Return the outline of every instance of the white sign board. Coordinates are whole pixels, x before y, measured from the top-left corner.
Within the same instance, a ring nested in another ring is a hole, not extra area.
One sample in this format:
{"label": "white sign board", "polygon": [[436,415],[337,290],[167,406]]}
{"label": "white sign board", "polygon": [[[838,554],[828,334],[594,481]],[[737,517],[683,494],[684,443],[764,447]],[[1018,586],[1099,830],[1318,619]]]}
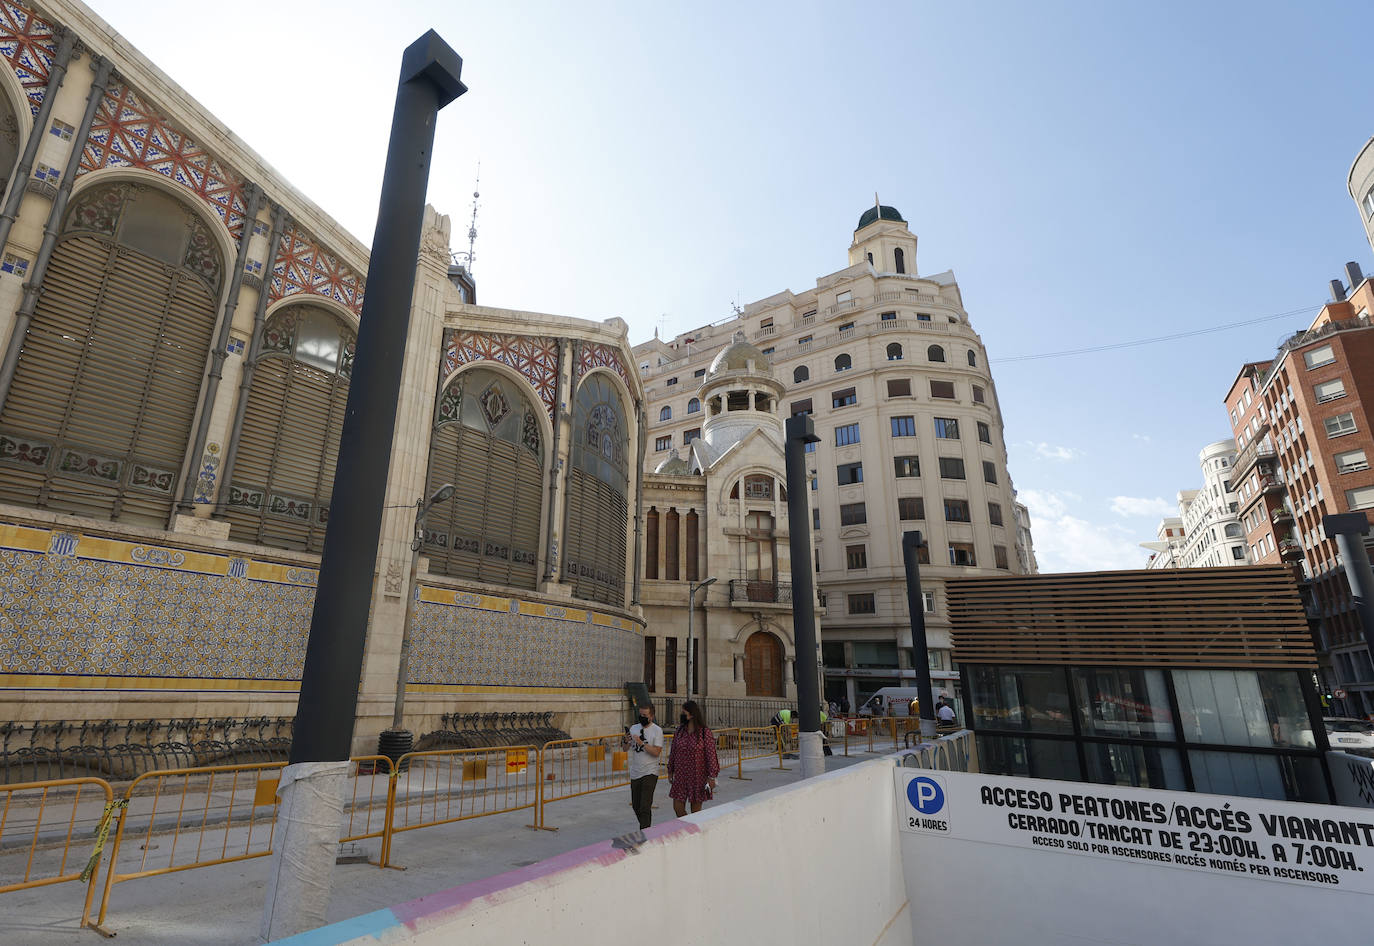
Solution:
{"label": "white sign board", "polygon": [[1177,870],[1246,877],[1262,881],[1365,894],[1374,893],[1374,813],[1359,809],[1182,792],[1171,792],[1081,783],[899,768],[894,771],[898,825],[903,832],[1038,850],[1080,858],[1099,858]]}

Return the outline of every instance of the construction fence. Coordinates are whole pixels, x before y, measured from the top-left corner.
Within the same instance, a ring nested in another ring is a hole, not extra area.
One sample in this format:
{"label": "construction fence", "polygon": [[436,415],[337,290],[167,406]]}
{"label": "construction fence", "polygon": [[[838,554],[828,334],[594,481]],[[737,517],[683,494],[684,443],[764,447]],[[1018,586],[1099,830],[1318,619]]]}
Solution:
{"label": "construction fence", "polygon": [[[280,776],[286,762],[262,762],[161,769],[144,773],[118,790],[103,778],[83,777],[0,785],[0,893],[67,883],[84,885],[80,924],[112,937],[105,923],[119,885],[155,876],[268,856],[273,852]],[[393,867],[398,837],[415,830],[493,815],[529,810],[529,828],[552,830],[548,807],[569,799],[629,786],[629,749],[623,732],[580,739],[558,739],[542,745],[415,751],[393,760],[378,754],[351,759],[340,843],[379,840],[375,867]],[[780,769],[796,745],[796,727],[762,726],[714,730],[721,775],[743,780],[746,763],[775,758]],[[895,747],[898,734],[861,720],[859,727],[837,720],[831,723],[830,740],[845,751],[882,751],[890,734]],[[665,770],[672,739],[668,735],[659,770]]]}

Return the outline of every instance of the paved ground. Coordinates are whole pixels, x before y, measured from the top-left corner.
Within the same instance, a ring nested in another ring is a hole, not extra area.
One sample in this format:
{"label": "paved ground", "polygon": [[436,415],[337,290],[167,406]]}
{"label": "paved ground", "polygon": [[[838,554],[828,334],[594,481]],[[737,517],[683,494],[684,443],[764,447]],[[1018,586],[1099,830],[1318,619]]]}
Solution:
{"label": "paved ground", "polygon": [[[637,829],[629,804],[628,788],[617,788],[548,805],[545,822],[558,832],[528,830],[532,812],[525,810],[398,834],[393,842],[392,862],[406,870],[383,870],[365,863],[336,866],[329,919],[333,922],[506,871]],[[268,871],[268,857],[128,881],[114,886],[105,925],[118,934],[118,942],[132,946],[249,946],[256,943]],[[57,946],[64,943],[91,946],[100,940],[92,931],[78,929],[84,885],[70,884],[0,894],[0,943],[4,946]],[[775,759],[744,763],[745,782],[721,776],[716,797],[724,802],[790,783],[799,776],[798,762],[788,761],[789,771],[777,771]],[[674,817],[664,781],[657,791],[656,822]],[[826,766],[831,769],[878,757],[859,751],[849,757],[829,756]],[[357,845],[375,858],[380,842],[372,839]]]}

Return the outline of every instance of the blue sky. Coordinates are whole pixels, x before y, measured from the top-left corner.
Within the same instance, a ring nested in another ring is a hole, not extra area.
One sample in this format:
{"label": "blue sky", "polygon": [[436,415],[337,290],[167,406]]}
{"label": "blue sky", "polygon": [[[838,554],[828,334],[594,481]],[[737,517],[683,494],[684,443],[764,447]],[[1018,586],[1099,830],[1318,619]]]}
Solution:
{"label": "blue sky", "polygon": [[241,0],[228,26],[221,8],[180,7],[175,17],[152,17],[133,0],[88,0],[101,15],[303,191],[367,243],[371,238],[400,50],[432,25],[462,54],[469,93],[441,113],[430,201],[454,218],[455,248],[464,240],[477,161],[483,178],[475,272],[484,304],[628,321],[635,341],[726,317],[732,304],[813,285],[815,277],[842,268],[855,220],[877,191],[912,223],[921,273],[954,269],[967,307],[992,356],[1015,484],[1031,507],[1042,570],[1136,567],[1177,490],[1199,485],[1198,450],[1230,433],[1221,399],[1242,362],[1271,356],[1280,338],[1305,325],[1309,312],[1182,341],[1045,360],[997,360],[1159,336],[1319,306],[1346,259],[1374,265],[1345,182],[1351,160],[1374,131],[1368,101],[1367,5],[1234,3],[720,4],[388,3]]}

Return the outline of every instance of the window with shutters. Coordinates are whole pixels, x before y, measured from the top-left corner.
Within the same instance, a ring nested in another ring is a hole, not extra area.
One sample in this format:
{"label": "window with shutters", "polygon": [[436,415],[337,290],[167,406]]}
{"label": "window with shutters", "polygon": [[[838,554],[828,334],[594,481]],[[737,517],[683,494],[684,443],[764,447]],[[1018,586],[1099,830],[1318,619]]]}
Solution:
{"label": "window with shutters", "polygon": [[860,484],[863,482],[862,462],[855,463],[842,464],[837,466],[837,484],[842,486]]}
{"label": "window with shutters", "polygon": [[685,517],[685,578],[689,581],[698,581],[700,577],[699,561],[700,557],[699,518],[695,510],[690,510]]}
{"label": "window with shutters", "polygon": [[953,382],[932,380],[929,383],[932,398],[949,399],[955,399],[955,390]]}
{"label": "window with shutters", "polygon": [[664,562],[664,570],[663,579],[669,581],[680,581],[680,516],[676,509],[669,509],[664,517],[663,526]]}
{"label": "window with shutters", "polygon": [[647,512],[645,518],[645,537],[644,541],[645,579],[655,580],[659,578],[658,557],[659,553],[660,515],[656,507],[651,507]]}
{"label": "window with shutters", "polygon": [[186,206],[156,188],[120,183],[86,190],[73,199],[50,261],[34,315],[23,338],[13,381],[0,414],[0,502],[98,518],[165,527],[172,510],[216,324],[225,266],[210,226]]}
{"label": "window with shutters", "polygon": [[800,383],[809,380],[809,369],[805,366],[798,366],[794,371],[794,383]]}
{"label": "window with shutters", "polygon": [[965,479],[965,470],[962,458],[948,457],[940,457],[939,462],[940,474],[942,478],[951,479]]}
{"label": "window with shutters", "polygon": [[920,473],[919,460],[919,456],[898,456],[894,457],[895,477],[902,478],[919,477]]}
{"label": "window with shutters", "polygon": [[351,373],[355,338],[353,331],[329,311],[309,303],[281,308],[264,326],[224,509],[233,540],[315,552],[322,550]]}
{"label": "window with shutters", "polygon": [[538,565],[545,478],[545,447],[538,413],[542,408],[526,383],[479,364],[458,374],[442,392],[432,439],[427,496],[447,482],[457,487],[451,500],[435,507],[426,518],[424,552],[429,558],[431,572],[498,585],[534,589],[539,581]]}
{"label": "window with shutters", "polygon": [[925,519],[923,497],[899,497],[898,502],[899,519],[904,521],[921,520]]}
{"label": "window with shutters", "polygon": [[847,388],[832,392],[832,408],[838,409],[844,407],[853,405],[857,403],[856,388]]}
{"label": "window with shutters", "polygon": [[897,397],[911,396],[911,384],[909,379],[888,379],[886,382],[887,394],[888,398]]}
{"label": "window with shutters", "polygon": [[626,563],[629,472],[628,437],[624,407],[618,390],[603,371],[593,371],[582,379],[576,392],[573,421],[572,465],[569,471],[563,573],[577,598],[622,606],[625,601],[624,579]]}
{"label": "window with shutters", "polygon": [[656,638],[652,636],[646,636],[643,640],[643,681],[646,685],[649,692],[656,692]]}
{"label": "window with shutters", "polygon": [[668,636],[665,640],[664,659],[664,693],[677,693],[677,660],[678,638]]}
{"label": "window with shutters", "polygon": [[840,521],[843,526],[866,524],[866,503],[841,504],[840,509]]}

